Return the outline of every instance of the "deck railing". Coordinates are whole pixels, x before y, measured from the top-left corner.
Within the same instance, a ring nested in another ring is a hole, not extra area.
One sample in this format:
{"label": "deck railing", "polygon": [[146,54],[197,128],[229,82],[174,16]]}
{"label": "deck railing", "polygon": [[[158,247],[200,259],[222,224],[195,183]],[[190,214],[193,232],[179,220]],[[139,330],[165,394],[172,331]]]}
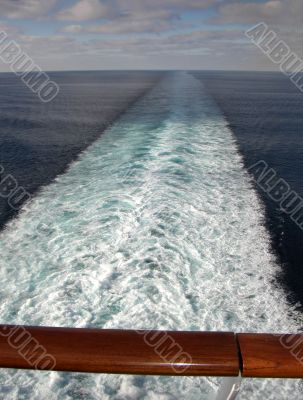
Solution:
{"label": "deck railing", "polygon": [[238,389],[239,376],[246,378],[303,378],[303,335],[218,332],[151,331],[113,330],[73,328],[33,327],[0,325],[0,368],[32,369],[62,371],[119,374],[200,376],[211,376],[234,377],[226,387],[221,389],[218,399],[234,398]]}

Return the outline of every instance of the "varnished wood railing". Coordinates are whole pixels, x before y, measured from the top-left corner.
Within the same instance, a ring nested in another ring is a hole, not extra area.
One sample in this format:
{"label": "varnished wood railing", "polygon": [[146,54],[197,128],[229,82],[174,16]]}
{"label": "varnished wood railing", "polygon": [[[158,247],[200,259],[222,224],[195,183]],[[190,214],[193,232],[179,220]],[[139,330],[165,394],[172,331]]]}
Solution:
{"label": "varnished wood railing", "polygon": [[293,335],[253,334],[237,334],[242,361],[242,377],[279,378],[303,378],[303,335]]}
{"label": "varnished wood railing", "polygon": [[239,334],[224,332],[180,332],[112,330],[65,328],[30,327],[10,326],[0,325],[0,368],[36,369],[47,370],[103,373],[156,375],[220,376],[238,376],[240,372],[243,377],[303,378],[303,365],[300,357],[303,352],[303,335]]}

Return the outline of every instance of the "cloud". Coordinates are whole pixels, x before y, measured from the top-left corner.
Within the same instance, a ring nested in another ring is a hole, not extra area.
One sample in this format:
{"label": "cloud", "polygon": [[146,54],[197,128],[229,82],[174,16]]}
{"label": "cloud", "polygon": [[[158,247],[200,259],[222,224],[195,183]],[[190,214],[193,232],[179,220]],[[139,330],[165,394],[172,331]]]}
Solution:
{"label": "cloud", "polygon": [[58,20],[79,21],[95,20],[97,19],[104,18],[111,19],[120,16],[139,13],[147,15],[151,12],[153,13],[156,10],[164,11],[169,10],[173,12],[180,12],[180,10],[203,9],[220,2],[220,0],[187,0],[168,0],[164,1],[160,0],[118,0],[114,1],[88,0],[80,0],[71,7],[59,12],[57,16]]}
{"label": "cloud", "polygon": [[22,33],[23,33],[22,29],[14,25],[11,25],[5,22],[1,22],[0,20],[0,32],[4,32],[8,35],[13,39],[18,35]]}
{"label": "cloud", "polygon": [[221,53],[224,49],[226,52],[230,51],[231,46],[240,46],[236,43],[237,39],[244,37],[240,30],[220,31],[204,31],[200,30],[190,33],[178,34],[166,36],[140,37],[130,36],[122,38],[106,38],[82,41],[58,35],[51,37],[22,36],[21,39],[24,47],[32,54],[43,56],[47,47],[48,57],[60,54],[82,54],[84,57],[87,54],[97,54],[101,55],[116,54],[127,56],[139,56],[159,54],[186,54],[190,51],[195,51],[200,54],[209,53],[209,48],[217,48]]}
{"label": "cloud", "polygon": [[[34,20],[41,17],[46,18],[52,30],[55,25],[51,18],[67,22],[61,33],[51,35],[47,37],[40,35],[33,36],[27,35],[6,24],[2,28],[15,36],[22,47],[45,69],[71,69],[73,66],[78,69],[103,68],[133,68],[148,67],[149,63],[160,68],[189,67],[193,64],[196,68],[222,68],[273,69],[274,67],[260,51],[249,43],[244,34],[243,25],[251,26],[261,21],[265,22],[298,53],[302,55],[302,34],[303,0],[297,0],[159,0],[70,0],[66,3],[55,0],[0,0],[2,18],[30,18]],[[190,14],[183,15],[197,10],[204,28],[200,30],[198,17],[190,19]],[[95,39],[91,39],[87,34],[94,34]],[[199,12],[204,9],[207,13]],[[242,26],[236,29],[237,24]]]}
{"label": "cloud", "polygon": [[81,0],[73,5],[73,6],[58,13],[57,18],[61,20],[81,21],[112,17],[117,14],[112,4],[108,3],[102,3],[98,0]]}
{"label": "cloud", "polygon": [[[144,68],[151,69],[156,68],[160,69],[221,68],[233,69],[242,68],[251,69],[255,66],[263,70],[265,65],[269,64],[268,70],[273,68],[265,57],[251,46],[242,43],[243,34],[242,30],[223,30],[198,30],[194,32],[164,35],[140,36],[126,36],[116,37],[104,36],[99,39],[80,40],[76,38],[62,35],[50,36],[41,36],[19,35],[18,42],[24,51],[28,53],[41,68],[46,70],[57,69],[76,69],[80,70],[95,69],[137,69]],[[0,65],[0,69],[4,70],[4,66]]]}
{"label": "cloud", "polygon": [[140,12],[130,13],[120,16],[113,20],[110,20],[98,25],[88,25],[84,26],[80,25],[70,25],[63,28],[63,32],[72,33],[89,33],[112,34],[148,33],[158,33],[177,29],[183,27],[183,28],[191,26],[187,23],[181,22],[177,13],[167,10],[150,11],[148,14]]}
{"label": "cloud", "polygon": [[1,0],[0,4],[1,6],[1,17],[14,18],[14,19],[21,18],[34,18],[44,16],[52,9],[57,2],[57,0],[13,0],[15,1],[9,0]]}
{"label": "cloud", "polygon": [[150,21],[146,20],[142,21],[136,20],[123,20],[125,21],[113,22],[106,23],[103,25],[95,25],[87,27],[84,27],[80,25],[70,25],[63,28],[63,32],[70,33],[89,33],[112,34],[119,34],[142,33],[158,33],[174,29],[174,25],[168,21],[159,21],[155,25],[154,21]]}
{"label": "cloud", "polygon": [[213,5],[219,4],[222,0],[155,0],[151,1],[147,0],[118,0],[119,7],[129,9],[136,10],[141,9],[142,10],[152,9],[154,10],[159,8],[164,9],[186,10],[199,9],[204,9],[209,7]]}
{"label": "cloud", "polygon": [[235,2],[223,5],[218,8],[218,16],[212,21],[217,23],[232,24],[255,24],[262,21],[274,25],[284,25],[297,26],[302,25],[303,19],[303,0],[271,0],[264,3],[251,2],[247,3]]}

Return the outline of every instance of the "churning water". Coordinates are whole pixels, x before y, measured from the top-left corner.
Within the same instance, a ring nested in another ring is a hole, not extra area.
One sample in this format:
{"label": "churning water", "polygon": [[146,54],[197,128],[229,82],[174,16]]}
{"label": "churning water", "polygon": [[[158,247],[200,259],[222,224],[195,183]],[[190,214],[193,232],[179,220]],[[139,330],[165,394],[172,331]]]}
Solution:
{"label": "churning water", "polygon": [[[1,234],[0,305],[2,323],[59,326],[146,329],[215,330],[276,332],[296,332],[300,326],[300,316],[286,304],[283,293],[276,283],[275,276],[280,268],[270,250],[269,237],[263,223],[263,210],[239,155],[235,141],[219,109],[205,92],[201,83],[190,74],[175,73],[168,75],[130,109],[71,165],[67,172],[41,191],[7,227]],[[193,399],[212,399],[218,381],[195,378],[143,377],[30,372],[15,372],[3,370],[0,376],[2,392],[6,399]],[[290,399],[301,398],[297,381],[248,381],[240,399]]]}

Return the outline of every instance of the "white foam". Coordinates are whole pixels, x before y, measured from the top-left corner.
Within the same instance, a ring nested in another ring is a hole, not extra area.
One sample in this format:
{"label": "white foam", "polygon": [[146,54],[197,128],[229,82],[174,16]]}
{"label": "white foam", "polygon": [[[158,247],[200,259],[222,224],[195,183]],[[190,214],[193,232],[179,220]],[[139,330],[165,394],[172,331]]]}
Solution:
{"label": "white foam", "polygon": [[[118,121],[72,165],[68,171],[40,193],[1,235],[0,303],[1,323],[21,323],[34,325],[146,329],[215,330],[285,332],[297,331],[301,318],[286,303],[284,293],[276,286],[274,277],[279,267],[270,251],[269,238],[263,223],[263,211],[239,156],[234,139],[220,111],[204,91],[201,83],[188,74],[177,73],[168,77]],[[28,389],[25,398],[145,399],[210,398],[217,381],[191,378],[105,376],[72,374],[46,373],[22,372],[6,388],[9,398],[17,398]],[[249,382],[240,399],[286,399],[299,393],[296,381],[268,381]],[[21,386],[27,375],[32,380],[29,389]],[[11,372],[3,371],[0,380],[5,381]]]}

